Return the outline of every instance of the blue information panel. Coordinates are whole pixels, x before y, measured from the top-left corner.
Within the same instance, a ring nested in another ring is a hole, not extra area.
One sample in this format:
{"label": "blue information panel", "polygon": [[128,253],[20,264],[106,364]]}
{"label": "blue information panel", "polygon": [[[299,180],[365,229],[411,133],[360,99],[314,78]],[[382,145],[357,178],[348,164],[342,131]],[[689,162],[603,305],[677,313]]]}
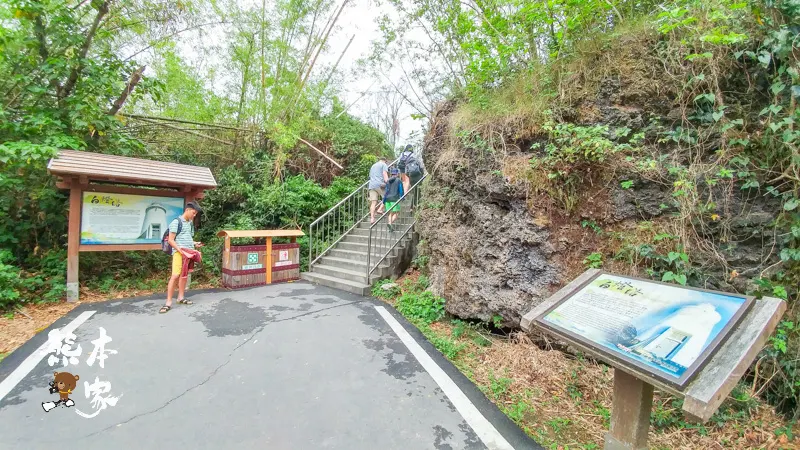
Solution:
{"label": "blue information panel", "polygon": [[560,301],[539,317],[536,322],[543,327],[595,350],[608,358],[611,365],[628,364],[672,385],[682,388],[719,345],[750,306],[753,298],[733,294],[688,288],[651,281],[614,275],[601,272]]}

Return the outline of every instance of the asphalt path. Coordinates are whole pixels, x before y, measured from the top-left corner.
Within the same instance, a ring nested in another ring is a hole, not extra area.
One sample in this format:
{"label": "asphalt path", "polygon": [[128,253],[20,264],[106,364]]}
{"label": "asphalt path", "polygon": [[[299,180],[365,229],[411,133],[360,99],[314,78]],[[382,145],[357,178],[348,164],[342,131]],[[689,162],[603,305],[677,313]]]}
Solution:
{"label": "asphalt path", "polygon": [[[209,290],[189,293],[194,305],[176,305],[166,314],[157,314],[163,295],[80,305],[0,362],[0,449],[109,449],[113,448],[272,449],[439,449],[530,449],[541,448],[531,440],[391,307],[377,300],[303,282],[298,282],[240,290]],[[61,396],[49,390],[55,371],[79,376],[73,391],[66,394],[75,405],[53,405]],[[53,330],[74,334],[74,340],[55,345],[48,338]],[[46,413],[43,404],[53,408]]]}

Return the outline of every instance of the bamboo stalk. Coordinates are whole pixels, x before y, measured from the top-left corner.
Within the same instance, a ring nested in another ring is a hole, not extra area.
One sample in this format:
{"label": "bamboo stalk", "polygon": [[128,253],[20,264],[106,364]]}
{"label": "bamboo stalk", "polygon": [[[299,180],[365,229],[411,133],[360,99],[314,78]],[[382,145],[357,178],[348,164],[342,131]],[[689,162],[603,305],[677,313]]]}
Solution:
{"label": "bamboo stalk", "polygon": [[355,34],[354,34],[349,41],[340,55],[335,64],[328,75],[325,80],[324,85],[327,85],[330,79],[333,75],[338,67],[338,66],[344,55],[353,41],[356,36]]}
{"label": "bamboo stalk", "polygon": [[321,42],[319,44],[315,54],[302,81],[297,93],[291,105],[287,110],[287,114],[284,114],[284,117],[292,112],[297,102],[301,96],[305,85],[316,62],[330,35],[344,8],[350,0],[344,0],[342,4],[333,19],[330,23]]}

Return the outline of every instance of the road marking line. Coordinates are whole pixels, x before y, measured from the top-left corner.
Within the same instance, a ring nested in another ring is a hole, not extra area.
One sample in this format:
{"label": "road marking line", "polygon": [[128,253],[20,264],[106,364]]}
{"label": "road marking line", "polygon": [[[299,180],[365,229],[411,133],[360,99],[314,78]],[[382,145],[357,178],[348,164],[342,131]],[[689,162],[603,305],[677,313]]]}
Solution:
{"label": "road marking line", "polygon": [[[5,379],[0,384],[0,401],[21,381],[34,369],[43,358],[49,354],[48,349],[48,342],[46,342],[30,355]],[[61,329],[63,333],[68,334],[73,333],[76,329],[93,315],[97,311],[85,311],[72,321]]]}
{"label": "road marking line", "polygon": [[439,386],[468,424],[490,450],[514,450],[514,448],[500,433],[479,411],[476,406],[472,403],[455,383],[436,363],[391,314],[382,306],[374,306],[378,312]]}

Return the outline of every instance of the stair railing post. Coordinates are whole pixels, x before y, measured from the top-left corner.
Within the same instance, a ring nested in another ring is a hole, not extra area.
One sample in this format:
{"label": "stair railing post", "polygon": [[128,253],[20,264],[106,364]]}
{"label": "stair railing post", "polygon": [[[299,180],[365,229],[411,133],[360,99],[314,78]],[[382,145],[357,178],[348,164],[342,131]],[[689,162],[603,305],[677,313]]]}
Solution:
{"label": "stair railing post", "polygon": [[371,254],[372,232],[372,226],[370,226],[369,230],[367,246],[366,272],[365,277],[366,275],[366,284],[369,285],[370,283],[370,272]]}

